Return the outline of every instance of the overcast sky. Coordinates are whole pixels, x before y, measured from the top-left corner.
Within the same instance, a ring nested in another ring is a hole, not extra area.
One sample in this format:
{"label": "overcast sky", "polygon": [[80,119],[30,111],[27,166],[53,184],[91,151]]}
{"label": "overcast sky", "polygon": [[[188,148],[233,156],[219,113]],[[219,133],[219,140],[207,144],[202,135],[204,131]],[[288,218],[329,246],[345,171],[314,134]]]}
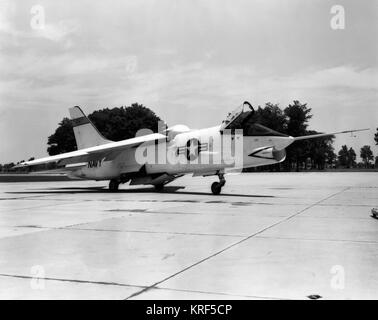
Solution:
{"label": "overcast sky", "polygon": [[[270,101],[284,107],[294,100],[308,103],[314,114],[310,124],[311,129],[327,132],[358,128],[372,128],[371,132],[359,134],[354,138],[347,134],[336,139],[336,152],[344,143],[358,151],[363,144],[373,145],[373,134],[378,126],[378,43],[378,1],[278,0],[200,0],[57,1],[0,0],[0,163],[14,161],[46,155],[47,137],[54,132],[59,121],[68,114],[68,107],[79,105],[88,113],[100,108],[127,105],[137,101],[151,108],[170,125],[180,123],[196,128],[217,125],[233,109],[248,99],[255,107]],[[331,7],[340,4],[345,8],[345,29],[335,31],[331,27]],[[35,28],[36,6],[41,5],[45,12],[45,25],[43,29]],[[374,154],[378,156],[378,147],[373,147]]]}

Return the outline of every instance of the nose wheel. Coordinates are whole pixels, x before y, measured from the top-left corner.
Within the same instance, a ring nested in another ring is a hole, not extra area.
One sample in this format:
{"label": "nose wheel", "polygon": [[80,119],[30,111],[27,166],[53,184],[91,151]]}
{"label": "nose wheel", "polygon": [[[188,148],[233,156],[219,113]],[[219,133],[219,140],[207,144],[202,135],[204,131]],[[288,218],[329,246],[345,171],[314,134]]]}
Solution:
{"label": "nose wheel", "polygon": [[219,195],[223,186],[224,186],[226,181],[223,174],[218,174],[220,182],[214,182],[211,186],[211,190],[214,195]]}

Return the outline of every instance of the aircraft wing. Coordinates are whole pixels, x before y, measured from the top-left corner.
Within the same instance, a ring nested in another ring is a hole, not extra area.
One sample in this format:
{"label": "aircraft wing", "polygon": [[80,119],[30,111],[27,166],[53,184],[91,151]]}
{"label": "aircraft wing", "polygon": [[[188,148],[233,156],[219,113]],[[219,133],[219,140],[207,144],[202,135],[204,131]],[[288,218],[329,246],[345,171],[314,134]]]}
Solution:
{"label": "aircraft wing", "polygon": [[350,130],[337,132],[331,133],[325,133],[309,135],[305,136],[293,137],[294,139],[294,141],[304,140],[307,139],[311,139],[315,138],[332,136],[337,134],[350,133],[364,131],[369,130],[371,129],[359,129],[355,130]]}
{"label": "aircraft wing", "polygon": [[[38,174],[67,174],[78,169],[83,167],[87,167],[87,163],[86,162],[84,163],[79,163],[69,164],[65,166],[60,167],[53,169],[45,169],[37,170]],[[20,167],[20,165],[15,166],[18,167]]]}
{"label": "aircraft wing", "polygon": [[66,165],[67,168],[71,164],[80,164],[91,160],[97,158],[102,157],[106,157],[109,161],[121,152],[128,149],[134,148],[144,143],[153,143],[156,141],[162,141],[166,139],[165,135],[159,133],[155,133],[149,135],[137,137],[117,142],[112,142],[105,144],[75,151],[47,157],[21,163],[13,168],[18,168],[38,165],[56,162],[60,165]]}

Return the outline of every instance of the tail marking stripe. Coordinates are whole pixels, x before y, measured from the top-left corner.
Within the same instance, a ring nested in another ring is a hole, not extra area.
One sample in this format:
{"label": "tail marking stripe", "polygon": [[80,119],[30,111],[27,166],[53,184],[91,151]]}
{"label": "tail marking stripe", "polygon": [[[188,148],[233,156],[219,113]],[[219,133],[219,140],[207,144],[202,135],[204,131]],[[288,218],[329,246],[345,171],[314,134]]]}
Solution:
{"label": "tail marking stripe", "polygon": [[84,116],[79,118],[74,119],[70,120],[72,121],[73,128],[74,127],[80,126],[91,122],[89,120],[87,117]]}

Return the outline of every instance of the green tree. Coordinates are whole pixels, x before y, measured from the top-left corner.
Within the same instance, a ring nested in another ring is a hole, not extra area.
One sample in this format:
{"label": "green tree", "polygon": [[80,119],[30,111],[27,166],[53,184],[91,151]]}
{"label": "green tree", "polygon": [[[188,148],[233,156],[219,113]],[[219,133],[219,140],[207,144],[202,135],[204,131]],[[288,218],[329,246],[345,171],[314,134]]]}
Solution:
{"label": "green tree", "polygon": [[50,155],[54,155],[58,154],[72,151],[77,150],[76,143],[74,135],[71,120],[65,117],[59,124],[58,128],[56,129],[54,134],[50,135],[48,138],[48,146],[47,151]]}
{"label": "green tree", "polygon": [[89,117],[90,119],[101,133],[108,139],[115,141],[119,141],[135,137],[138,130],[142,129],[149,129],[156,133],[158,129],[158,123],[161,119],[150,109],[140,104],[135,103],[130,106],[110,109],[105,109],[93,112]]}
{"label": "green tree", "polygon": [[343,145],[339,151],[338,154],[338,164],[344,167],[347,167],[349,162],[349,151],[347,146],[345,145]]}
{"label": "green tree", "polygon": [[360,151],[360,156],[363,160],[365,164],[365,168],[368,168],[370,161],[374,159],[373,153],[369,145],[366,145],[362,147]]}
{"label": "green tree", "polygon": [[3,172],[9,172],[15,165],[15,163],[11,162],[12,163],[8,163],[4,164],[2,168]]}
{"label": "green tree", "polygon": [[356,166],[356,154],[353,148],[351,147],[348,151],[347,167],[350,168],[352,168]]}
{"label": "green tree", "polygon": [[[135,103],[128,107],[113,108],[111,109],[107,108],[93,112],[93,113],[87,116],[93,123],[103,136],[112,141],[118,141],[134,137],[138,130],[144,128],[157,132],[158,128],[158,122],[160,119],[152,110],[138,103]],[[53,155],[73,151],[77,149],[71,122],[68,118],[64,118],[60,123],[54,134],[48,138],[48,150],[49,155]]]}
{"label": "green tree", "polygon": [[377,127],[377,132],[375,133],[374,138],[376,145],[378,145],[378,129]]}
{"label": "green tree", "polygon": [[338,164],[344,167],[348,168],[352,168],[356,166],[357,165],[356,160],[356,154],[353,148],[349,148],[345,145],[343,145],[338,154]]}
{"label": "green tree", "polygon": [[[304,140],[304,154],[306,159],[310,158],[313,167],[317,169],[324,170],[326,163],[331,164],[335,158],[334,149],[332,145],[333,141],[333,137],[323,137],[321,138]],[[305,133],[308,134],[316,134],[320,132],[310,130]],[[305,161],[305,168],[307,168],[307,161]]]}
{"label": "green tree", "polygon": [[[307,134],[308,121],[312,118],[311,109],[307,107],[307,104],[303,104],[296,100],[285,109],[284,108],[284,113],[287,118],[287,134],[294,136],[301,136]],[[299,171],[300,163],[305,163],[308,153],[306,153],[306,145],[308,147],[308,142],[304,141],[298,141],[291,145],[287,149],[287,166],[290,171],[293,162],[295,165],[296,171]]]}
{"label": "green tree", "polygon": [[335,163],[336,158],[337,160],[337,155],[335,154],[333,146],[332,145],[332,149],[328,150],[326,156],[326,162],[330,167],[334,167]]}
{"label": "green tree", "polygon": [[287,121],[286,116],[278,104],[274,104],[270,102],[266,103],[264,109],[259,106],[256,111],[256,115],[253,120],[269,128],[279,132],[283,133],[287,131]]}
{"label": "green tree", "polygon": [[301,104],[298,100],[294,100],[293,104],[289,105],[284,111],[284,113],[288,119],[287,126],[287,133],[292,136],[296,136],[305,135],[309,120],[312,118],[311,110],[313,109],[307,107],[307,104]]}

